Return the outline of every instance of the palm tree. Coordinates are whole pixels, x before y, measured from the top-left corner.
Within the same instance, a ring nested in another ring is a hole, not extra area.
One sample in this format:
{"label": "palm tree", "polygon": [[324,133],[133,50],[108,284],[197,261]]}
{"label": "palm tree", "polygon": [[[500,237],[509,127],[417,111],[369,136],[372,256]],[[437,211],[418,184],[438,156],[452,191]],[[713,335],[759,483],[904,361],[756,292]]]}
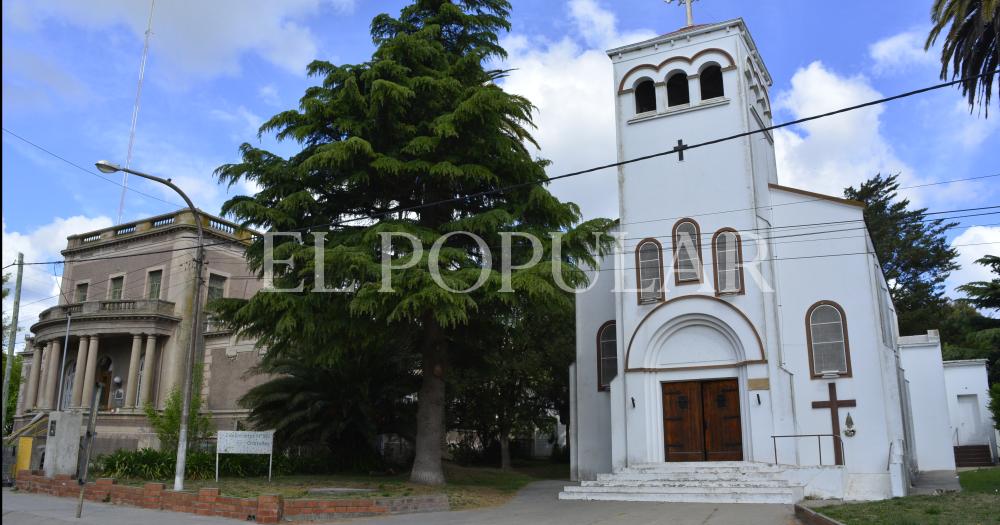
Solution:
{"label": "palm tree", "polygon": [[357,466],[379,461],[374,446],[376,434],[395,433],[412,439],[414,407],[410,395],[418,389],[414,362],[391,352],[366,353],[359,351],[340,356],[335,363],[319,363],[312,359],[295,356],[266,358],[254,372],[269,376],[269,380],[250,389],[240,400],[241,405],[250,409],[249,421],[254,428],[275,429],[275,441],[281,448],[297,446],[326,446],[338,455],[349,449],[345,462]]}
{"label": "palm tree", "polygon": [[1000,46],[997,41],[1000,30],[1000,0],[935,0],[930,14],[934,24],[925,44],[925,49],[929,49],[949,24],[941,55],[941,78],[947,81],[950,67],[952,78],[967,79],[961,83],[963,96],[967,96],[971,111],[977,102],[987,115],[994,79],[1000,66]]}

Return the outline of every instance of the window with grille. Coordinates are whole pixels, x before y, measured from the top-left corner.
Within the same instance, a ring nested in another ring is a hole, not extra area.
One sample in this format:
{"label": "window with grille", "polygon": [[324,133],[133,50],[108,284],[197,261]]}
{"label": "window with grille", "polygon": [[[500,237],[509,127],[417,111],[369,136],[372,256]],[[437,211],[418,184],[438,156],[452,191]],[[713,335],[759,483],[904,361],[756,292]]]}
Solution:
{"label": "window with grille", "polygon": [[742,265],[741,242],[739,235],[734,230],[721,230],[716,233],[714,240],[715,270],[716,290],[718,294],[738,294],[743,292],[743,278]]}
{"label": "window with grille", "polygon": [[696,223],[688,218],[680,221],[675,225],[673,235],[674,264],[675,280],[676,284],[700,282],[701,278],[701,258],[700,231]]}
{"label": "window with grille", "polygon": [[111,279],[110,283],[109,300],[120,300],[123,298],[123,294],[124,276],[119,276]]}
{"label": "window with grille", "polygon": [[813,306],[807,313],[808,335],[808,340],[813,376],[820,377],[831,375],[850,375],[850,365],[846,323],[844,313],[840,306],[833,302],[823,301]]}
{"label": "window with grille", "polygon": [[157,270],[148,273],[147,278],[147,299],[159,299],[161,291],[162,272],[161,270]]}
{"label": "window with grille", "polygon": [[74,301],[78,303],[86,301],[88,296],[89,288],[89,283],[80,283],[76,285],[75,290]]}
{"label": "window with grille", "polygon": [[638,298],[640,304],[654,303],[663,299],[662,247],[655,239],[648,239],[640,242],[637,248],[637,282],[639,291]]}
{"label": "window with grille", "polygon": [[600,329],[598,333],[598,386],[599,390],[607,390],[611,382],[617,374],[617,354],[616,327],[615,322],[611,321],[604,324]]}
{"label": "window with grille", "polygon": [[227,278],[223,276],[215,274],[211,274],[209,278],[207,297],[208,302],[224,297]]}

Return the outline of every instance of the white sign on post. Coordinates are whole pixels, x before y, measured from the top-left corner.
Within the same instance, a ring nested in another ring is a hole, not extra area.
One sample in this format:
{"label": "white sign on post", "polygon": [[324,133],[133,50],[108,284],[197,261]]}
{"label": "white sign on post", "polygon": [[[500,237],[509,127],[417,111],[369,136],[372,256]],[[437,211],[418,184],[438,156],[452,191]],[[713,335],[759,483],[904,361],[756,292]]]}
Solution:
{"label": "white sign on post", "polygon": [[270,481],[273,462],[273,442],[274,431],[217,431],[216,476],[217,483],[219,478],[219,454],[240,454],[269,455],[269,465],[268,480]]}

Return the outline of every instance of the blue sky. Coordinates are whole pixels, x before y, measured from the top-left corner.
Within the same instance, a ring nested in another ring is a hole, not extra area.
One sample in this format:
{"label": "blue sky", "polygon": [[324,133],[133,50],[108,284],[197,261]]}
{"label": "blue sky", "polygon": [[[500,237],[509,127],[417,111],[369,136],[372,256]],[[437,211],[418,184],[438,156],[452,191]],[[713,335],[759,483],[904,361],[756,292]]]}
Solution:
{"label": "blue sky", "polygon": [[[237,158],[238,144],[249,141],[288,155],[295,147],[256,137],[256,128],[267,117],[293,106],[311,81],[303,68],[313,57],[344,63],[364,61],[373,49],[368,32],[370,18],[380,12],[396,13],[403,2],[347,0],[219,1],[157,0],[132,167],[173,178],[206,210],[217,212],[228,191],[216,184],[211,170]],[[141,0],[45,1],[10,0],[3,3],[3,127],[87,169],[99,158],[123,163],[149,3]],[[937,83],[938,64],[935,52],[922,52],[931,0],[849,1],[836,2],[704,0],[695,3],[696,23],[744,17],[775,81],[770,93],[778,122]],[[511,33],[503,37],[514,71],[505,86],[535,101],[541,155],[553,160],[552,174],[614,160],[610,64],[602,49],[680,28],[684,9],[655,0],[514,0]],[[877,172],[900,172],[905,185],[1000,173],[1000,110],[988,120],[969,112],[957,90],[935,92],[778,134],[779,180],[786,184],[835,194]],[[120,189],[3,133],[3,264],[11,263],[18,249],[30,260],[56,260],[68,234],[110,225],[117,214]],[[931,187],[908,194],[915,201],[936,211],[1000,204],[1000,178]],[[615,214],[614,175],[611,170],[551,185],[558,196],[581,203],[587,216]],[[178,209],[177,198],[146,181],[131,180],[130,186],[157,198],[130,192],[126,197],[125,220]],[[1000,221],[1000,215],[972,218],[953,234],[955,244],[1000,241]],[[25,281],[27,303],[52,295],[58,268],[33,268]],[[971,261],[996,249],[995,244],[961,247],[963,268],[950,285],[986,277]],[[23,314],[27,318],[55,301],[38,301]],[[239,185],[227,194],[249,190]]]}

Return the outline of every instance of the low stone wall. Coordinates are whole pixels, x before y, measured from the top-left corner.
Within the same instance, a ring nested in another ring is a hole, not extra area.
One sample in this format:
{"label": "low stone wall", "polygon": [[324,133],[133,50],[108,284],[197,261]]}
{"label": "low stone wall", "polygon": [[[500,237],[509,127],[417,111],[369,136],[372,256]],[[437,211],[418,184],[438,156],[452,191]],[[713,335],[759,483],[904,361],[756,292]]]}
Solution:
{"label": "low stone wall", "polygon": [[[210,516],[216,516],[260,523],[275,524],[284,521],[312,521],[342,518],[418,512],[449,511],[447,495],[416,496],[395,498],[314,500],[308,499],[285,499],[278,495],[262,495],[255,498],[240,498],[221,496],[218,488],[202,488],[197,493],[166,490],[164,483],[147,483],[141,487],[118,485],[114,479],[104,478],[85,485],[84,498],[91,501]],[[81,486],[68,476],[46,477],[38,472],[20,471],[15,479],[18,490],[61,497],[78,497]]]}

